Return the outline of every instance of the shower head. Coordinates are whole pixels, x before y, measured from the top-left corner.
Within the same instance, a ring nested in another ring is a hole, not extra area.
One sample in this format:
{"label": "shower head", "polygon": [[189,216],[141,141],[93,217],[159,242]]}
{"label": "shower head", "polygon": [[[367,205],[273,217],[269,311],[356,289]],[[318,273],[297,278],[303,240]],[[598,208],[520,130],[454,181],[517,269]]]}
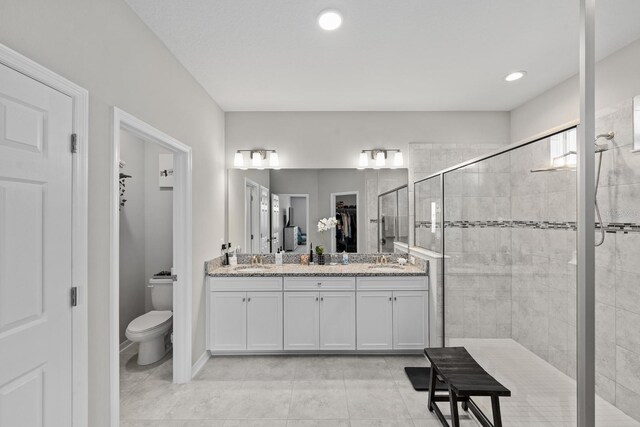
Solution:
{"label": "shower head", "polygon": [[606,139],[608,141],[612,140],[616,134],[612,131],[609,132],[605,134],[600,134],[596,136],[594,141],[595,151],[597,153],[601,153],[610,149],[610,148],[607,143],[602,144],[598,144],[597,141],[602,138]]}
{"label": "shower head", "polygon": [[598,139],[604,138],[608,140],[610,140],[614,138],[615,134],[613,131],[611,131],[605,134],[600,134],[596,136],[594,142],[597,142]]}

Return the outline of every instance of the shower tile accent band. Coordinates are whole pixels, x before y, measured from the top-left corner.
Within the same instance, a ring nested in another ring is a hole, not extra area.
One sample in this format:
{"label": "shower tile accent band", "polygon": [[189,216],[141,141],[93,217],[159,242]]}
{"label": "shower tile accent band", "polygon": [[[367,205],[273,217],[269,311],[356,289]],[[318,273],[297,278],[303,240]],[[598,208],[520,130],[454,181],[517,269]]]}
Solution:
{"label": "shower tile accent band", "polygon": [[[445,221],[445,228],[526,228],[541,229],[576,230],[576,222],[533,221],[522,221],[498,220],[496,221]],[[610,233],[623,233],[623,234],[640,232],[640,223],[617,223],[613,222],[604,225],[605,232]],[[415,228],[431,228],[432,225],[431,221],[415,221]],[[602,228],[600,223],[595,224],[597,230]],[[436,223],[436,228],[439,228],[439,223]]]}

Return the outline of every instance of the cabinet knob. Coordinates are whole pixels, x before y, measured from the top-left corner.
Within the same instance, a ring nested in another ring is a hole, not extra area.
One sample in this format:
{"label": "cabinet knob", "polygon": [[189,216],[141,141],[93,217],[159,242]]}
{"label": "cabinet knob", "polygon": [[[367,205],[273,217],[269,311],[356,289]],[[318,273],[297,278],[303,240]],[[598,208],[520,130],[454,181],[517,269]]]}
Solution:
{"label": "cabinet knob", "polygon": [[389,301],[392,301],[392,297],[389,297]]}
{"label": "cabinet knob", "polygon": [[394,297],[394,301],[397,301],[397,297]]}
{"label": "cabinet knob", "polygon": [[243,298],[242,301],[245,302],[246,300],[246,298]]}
{"label": "cabinet knob", "polygon": [[249,303],[251,300],[250,296],[247,300]]}
{"label": "cabinet knob", "polygon": [[317,297],[315,299],[317,302],[319,298]]}
{"label": "cabinet knob", "polygon": [[325,298],[321,297],[320,300],[323,301],[324,299]]}
{"label": "cabinet knob", "polygon": [[319,287],[321,287],[322,283],[320,282],[318,282],[317,285]]}

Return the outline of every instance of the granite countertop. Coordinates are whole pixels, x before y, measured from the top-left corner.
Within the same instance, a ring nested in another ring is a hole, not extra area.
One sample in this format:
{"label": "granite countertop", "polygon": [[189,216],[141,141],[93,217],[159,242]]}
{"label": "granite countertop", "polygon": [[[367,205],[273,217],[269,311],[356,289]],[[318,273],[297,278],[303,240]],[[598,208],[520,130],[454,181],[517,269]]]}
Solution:
{"label": "granite countertop", "polygon": [[330,277],[353,276],[369,277],[382,276],[426,276],[426,271],[415,265],[407,265],[401,266],[397,263],[387,264],[378,268],[373,268],[376,264],[366,263],[352,263],[347,265],[311,265],[289,264],[278,265],[272,264],[257,265],[253,266],[246,264],[240,264],[236,266],[212,266],[207,270],[207,274],[212,277],[274,277],[287,276],[310,277],[317,276]]}

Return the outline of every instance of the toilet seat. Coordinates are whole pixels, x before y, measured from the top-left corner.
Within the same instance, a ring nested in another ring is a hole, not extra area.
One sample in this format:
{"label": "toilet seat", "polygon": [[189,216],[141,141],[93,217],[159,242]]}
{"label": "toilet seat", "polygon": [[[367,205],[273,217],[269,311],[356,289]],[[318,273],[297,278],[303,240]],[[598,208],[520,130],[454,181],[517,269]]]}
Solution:
{"label": "toilet seat", "polygon": [[139,334],[152,331],[154,328],[163,329],[166,324],[171,322],[172,318],[172,311],[151,311],[134,319],[127,327],[127,331],[133,334]]}

